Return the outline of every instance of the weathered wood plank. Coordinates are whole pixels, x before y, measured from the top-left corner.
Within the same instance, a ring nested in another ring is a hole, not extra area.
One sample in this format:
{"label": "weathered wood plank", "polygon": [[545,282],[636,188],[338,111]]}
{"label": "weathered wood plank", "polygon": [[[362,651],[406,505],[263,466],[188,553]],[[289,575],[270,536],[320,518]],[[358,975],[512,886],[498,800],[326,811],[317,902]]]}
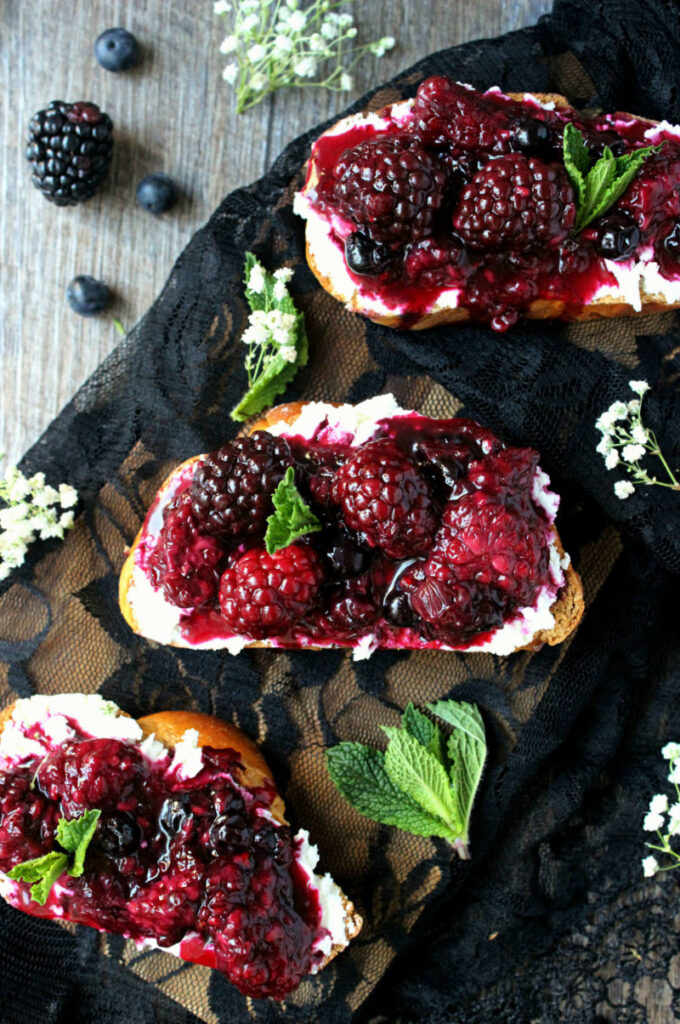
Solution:
{"label": "weathered wood plank", "polygon": [[[224,28],[208,0],[143,0],[133,5],[114,0],[67,4],[56,0],[5,0],[0,28],[0,184],[4,201],[0,209],[0,349],[5,378],[0,400],[0,445],[13,460],[33,441],[119,339],[109,315],[86,320],[72,313],[65,302],[65,285],[76,273],[90,273],[107,281],[118,296],[111,312],[130,327],[143,313],[162,286],[175,259],[191,235],[228,191],[261,175],[284,145],[299,132],[342,109],[351,98],[437,48],[531,23],[550,6],[550,0],[482,0],[474,5],[457,0],[363,0],[355,6],[364,39],[390,33],[400,41],[396,50],[381,60],[368,59],[356,69],[354,94],[338,96],[311,89],[286,91],[240,118],[235,115],[233,92],[220,78],[225,59],[218,51]],[[115,157],[109,181],[99,196],[80,208],[56,209],[33,189],[23,154],[25,129],[31,114],[53,98],[94,100],[110,113],[116,125]],[[135,33],[146,51],[142,67],[123,74],[111,74],[97,66],[91,49],[98,32],[121,23]],[[157,169],[171,174],[181,185],[184,197],[174,212],[155,219],[135,206],[134,191],[140,178]]]}

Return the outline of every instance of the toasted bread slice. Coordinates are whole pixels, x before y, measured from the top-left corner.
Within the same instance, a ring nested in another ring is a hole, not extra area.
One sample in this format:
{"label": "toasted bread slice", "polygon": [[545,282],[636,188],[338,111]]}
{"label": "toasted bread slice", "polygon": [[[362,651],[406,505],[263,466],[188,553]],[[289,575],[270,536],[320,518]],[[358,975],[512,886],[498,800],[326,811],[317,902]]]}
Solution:
{"label": "toasted bread slice", "polygon": [[[328,252],[333,243],[326,237],[320,240],[316,235],[315,225],[324,220],[323,215],[309,208],[298,207],[298,211],[306,218],[306,257],[308,265],[323,288],[346,306],[347,310],[365,315],[374,322],[392,328],[419,330],[447,324],[455,324],[470,320],[470,311],[463,305],[451,304],[445,292],[435,301],[431,309],[423,314],[415,315],[407,309],[396,311],[376,309],[344,267],[344,273],[334,273],[329,266]],[[657,313],[680,307],[680,288],[675,302],[659,292],[645,290],[645,281],[640,278],[640,304],[630,302],[621,289],[612,288],[611,293],[603,293],[592,301],[577,308],[570,302],[567,319],[582,321],[620,316]],[[538,297],[520,314],[523,318],[537,320],[563,318],[566,312],[565,301]],[[519,101],[529,97],[541,104],[552,104],[556,108],[570,108],[566,97],[556,94],[508,93],[509,98]],[[314,161],[308,163],[308,177],[301,195],[314,188],[319,179]],[[366,113],[345,119],[348,127],[361,119]],[[648,119],[635,118],[650,126],[659,123]],[[344,122],[340,121],[328,131],[338,132]],[[621,114],[621,118],[634,119],[634,115]],[[403,107],[413,102],[405,100]]]}
{"label": "toasted bread slice", "polygon": [[[198,735],[198,747],[207,746],[216,749],[231,748],[239,753],[243,768],[236,776],[240,783],[251,789],[273,782],[273,775],[259,747],[235,726],[209,715],[184,711],[166,711],[148,715],[138,720],[142,739],[152,737],[169,748],[181,742],[188,730],[194,730]],[[335,941],[321,963],[315,969],[320,971],[361,931],[362,921],[351,900],[340,889],[335,890],[343,908],[342,927],[343,935],[333,932]],[[271,814],[276,821],[287,825],[283,798],[277,793],[271,804]],[[12,717],[17,704],[13,703],[0,712],[0,736]],[[12,905],[10,880],[0,871],[0,894]],[[40,916],[51,916],[44,913],[43,908],[22,900],[21,909],[40,911]],[[130,717],[120,708],[115,717]],[[62,912],[54,918],[69,920]],[[56,696],[51,700],[58,701],[60,697]],[[144,940],[152,944],[154,940]]]}
{"label": "toasted bread slice", "polygon": [[[583,589],[579,575],[569,561],[564,571],[565,581],[550,609],[555,621],[550,629],[537,631],[528,643],[519,646],[515,650],[537,650],[544,644],[553,645],[559,644],[574,631],[581,619],[584,611]],[[151,510],[126,557],[120,576],[119,595],[122,614],[134,632],[142,636],[147,635],[135,606],[135,567],[137,550],[144,537]],[[249,425],[245,433],[250,434],[257,430],[266,430],[275,425],[293,425],[308,403],[304,402],[293,402],[274,407]],[[197,461],[204,456],[196,456],[184,462],[166,478],[157,495],[152,508],[158,510],[171,500],[177,480]],[[243,641],[238,648],[277,648],[276,639]],[[172,646],[187,647],[193,646],[180,638],[164,641]],[[554,538],[560,557],[564,560],[565,553],[558,534],[555,529]],[[305,650],[328,649],[306,644]],[[334,648],[346,645],[333,644]],[[216,648],[225,644],[215,644]]]}

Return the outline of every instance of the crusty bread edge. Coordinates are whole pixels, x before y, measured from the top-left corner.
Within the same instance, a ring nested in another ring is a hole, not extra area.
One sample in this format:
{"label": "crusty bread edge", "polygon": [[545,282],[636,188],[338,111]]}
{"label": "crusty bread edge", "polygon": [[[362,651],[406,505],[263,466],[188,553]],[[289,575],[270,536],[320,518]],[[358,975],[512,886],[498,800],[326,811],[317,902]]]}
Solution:
{"label": "crusty bread edge", "polygon": [[[542,630],[535,634],[530,643],[516,650],[536,650],[546,643],[551,646],[561,643],[576,629],[584,612],[583,587],[579,576],[571,564],[565,571],[565,584],[551,607],[555,621],[550,630]],[[142,635],[138,620],[129,602],[128,593],[131,586],[135,552],[145,528],[143,524],[128,554],[121,572],[119,589],[121,610],[124,617],[135,633]],[[257,430],[266,430],[278,423],[291,424],[298,418],[307,402],[298,401],[276,406],[248,425],[244,433],[250,434]],[[168,486],[176,474],[202,456],[197,456],[184,462],[168,476],[161,487],[161,491]],[[275,649],[276,645],[266,640],[248,642],[245,647]],[[564,557],[564,551],[556,528],[555,537],[560,555]],[[304,650],[331,649],[331,646],[322,648],[309,645]],[[174,642],[171,646],[184,646]],[[344,645],[332,645],[339,648]]]}
{"label": "crusty bread edge", "polygon": [[[261,785],[265,779],[273,781],[273,775],[259,747],[242,732],[238,727],[209,715],[186,711],[164,711],[141,717],[138,722],[145,736],[154,733],[157,739],[168,746],[174,746],[189,728],[198,731],[198,745],[224,749],[228,747],[237,751],[241,757],[244,767],[241,779],[246,786],[250,788]],[[363,920],[346,894],[340,890],[344,913],[345,943],[335,943],[318,968],[317,973],[346,948],[350,941],[358,935],[363,925]],[[277,789],[277,795],[272,803],[272,814],[280,823],[286,823],[284,802]],[[0,711],[0,735],[13,713],[15,702]],[[118,715],[128,715],[119,708]]]}
{"label": "crusty bread edge", "polygon": [[[344,304],[349,311],[358,313],[383,326],[417,331],[442,325],[459,323],[470,319],[469,310],[463,306],[445,307],[428,312],[414,321],[409,314],[393,313],[380,314],[366,311],[358,285],[349,293],[342,292],[326,271],[318,265],[310,246],[310,224],[306,224],[306,257],[308,265],[325,291]],[[680,300],[670,303],[661,295],[641,292],[641,310],[635,310],[630,304],[615,296],[605,296],[580,308],[576,314],[570,313],[568,319],[582,321],[620,316],[652,314],[680,307]],[[521,314],[524,319],[559,319],[565,311],[566,305],[563,301],[537,299]],[[541,103],[553,102],[556,107],[565,108],[571,106],[565,97],[558,94],[509,93],[510,98],[521,101],[525,97],[531,97]],[[310,167],[310,177],[304,188],[313,186],[317,179],[313,163]],[[650,124],[658,123],[648,119],[636,118]],[[632,119],[636,115],[624,115]]]}

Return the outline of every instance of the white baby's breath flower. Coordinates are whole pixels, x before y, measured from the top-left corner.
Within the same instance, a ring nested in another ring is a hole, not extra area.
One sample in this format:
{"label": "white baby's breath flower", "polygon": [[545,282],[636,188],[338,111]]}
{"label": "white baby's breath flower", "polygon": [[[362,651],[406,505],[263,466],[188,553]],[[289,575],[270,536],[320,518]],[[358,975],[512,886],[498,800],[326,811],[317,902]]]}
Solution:
{"label": "white baby's breath flower", "polygon": [[248,288],[256,294],[260,294],[264,291],[265,285],[265,272],[263,266],[258,262],[256,262],[251,269],[248,280]]}
{"label": "white baby's breath flower", "polygon": [[74,524],[74,512],[71,510],[62,513],[59,518],[59,524],[63,531],[64,530],[72,528]]}
{"label": "white baby's breath flower", "polygon": [[666,760],[672,761],[680,756],[680,743],[674,742],[669,742],[661,750],[662,757]]}
{"label": "white baby's breath flower", "polygon": [[635,488],[632,482],[624,480],[625,481],[617,481],[614,486],[614,490],[616,497],[622,500],[626,499],[634,493]]}
{"label": "white baby's breath flower", "polygon": [[386,52],[394,47],[395,43],[395,39],[390,36],[386,36],[369,45],[369,51],[378,57],[382,57]]}
{"label": "white baby's breath flower", "polygon": [[655,794],[651,800],[649,806],[649,811],[654,814],[664,814],[668,809],[668,798],[666,794]]}
{"label": "white baby's breath flower", "polygon": [[642,397],[646,392],[650,390],[650,386],[648,382],[644,380],[629,380],[629,386],[632,391]]}
{"label": "white baby's breath flower", "polygon": [[50,486],[47,485],[36,493],[34,497],[34,505],[40,508],[44,508],[53,504],[59,500],[59,492]]}
{"label": "white baby's breath flower", "polygon": [[8,490],[7,497],[10,502],[22,501],[30,492],[30,488],[27,479],[14,467],[10,467],[5,475],[5,479],[8,485]]}
{"label": "white baby's breath flower", "polygon": [[622,448],[621,455],[625,462],[631,463],[639,461],[645,455],[645,449],[643,445],[639,444],[627,444]]}
{"label": "white baby's breath flower", "polygon": [[27,480],[31,490],[35,493],[38,490],[42,489],[45,485],[45,474],[41,472],[35,474]]}
{"label": "white baby's breath flower", "polygon": [[77,503],[78,497],[76,489],[69,485],[62,483],[59,487],[59,502],[62,508],[71,508]]}
{"label": "white baby's breath flower", "polygon": [[240,28],[243,34],[247,35],[253,32],[253,30],[257,28],[259,24],[259,18],[257,14],[248,14],[241,23]]}
{"label": "white baby's breath flower", "polygon": [[605,433],[596,447],[596,451],[604,457],[612,449],[613,445],[613,439]]}
{"label": "white baby's breath flower", "polygon": [[231,85],[235,82],[238,75],[238,65],[235,63],[229,63],[224,69],[222,73],[222,78]]}
{"label": "white baby's breath flower", "polygon": [[293,32],[300,32],[305,28],[307,19],[306,12],[299,10],[293,10],[288,19],[288,25]]}
{"label": "white baby's breath flower", "polygon": [[281,302],[285,299],[288,294],[288,291],[285,282],[279,280],[275,282],[273,290],[273,295],[275,300]]}
{"label": "white baby's breath flower", "polygon": [[612,403],[607,411],[610,418],[613,422],[619,421],[627,418],[628,412],[628,408],[626,403],[619,401]]}
{"label": "white baby's breath flower", "polygon": [[267,85],[267,76],[263,73],[259,72],[252,75],[250,79],[250,86],[255,93],[260,92]]}
{"label": "white baby's breath flower", "polygon": [[281,357],[287,362],[294,363],[297,358],[297,348],[293,345],[291,346],[282,346],[279,350]]}
{"label": "white baby's breath flower", "polygon": [[308,56],[303,58],[295,64],[293,70],[298,77],[303,77],[310,78],[314,77],[317,71],[317,62]]}
{"label": "white baby's breath flower", "polygon": [[605,465],[608,470],[612,470],[618,465],[619,461],[619,454],[618,450],[612,448],[612,449],[608,451],[605,457]]}
{"label": "white baby's breath flower", "polygon": [[231,4],[225,0],[215,0],[213,5],[213,9],[215,14],[223,14],[228,13],[231,9]]}
{"label": "white baby's breath flower", "polygon": [[0,528],[4,530],[10,529],[14,524],[23,520],[30,514],[30,507],[26,502],[22,502],[15,505],[0,510]]}
{"label": "white baby's breath flower", "polygon": [[633,399],[628,402],[627,405],[630,414],[636,414],[640,412],[641,407],[641,403],[640,399]]}
{"label": "white baby's breath flower", "polygon": [[680,763],[675,760],[672,763],[671,769],[668,774],[668,781],[676,785],[680,784]]}
{"label": "white baby's breath flower", "polygon": [[631,436],[634,442],[643,446],[647,444],[649,440],[649,432],[639,423],[634,425],[631,431]]}
{"label": "white baby's breath flower", "polygon": [[227,55],[235,52],[238,47],[238,38],[234,35],[226,36],[219,47],[221,53]]}
{"label": "white baby's breath flower", "polygon": [[248,60],[252,63],[257,63],[264,59],[266,52],[265,48],[261,44],[257,43],[250,47],[247,53]]}
{"label": "white baby's breath flower", "polygon": [[293,269],[289,267],[281,267],[274,271],[273,276],[276,281],[287,283],[291,281],[294,275]]}
{"label": "white baby's breath flower", "polygon": [[653,832],[660,831],[664,824],[664,816],[650,811],[645,816],[643,824],[644,830]]}
{"label": "white baby's breath flower", "polygon": [[273,44],[274,53],[279,56],[283,56],[290,53],[294,48],[294,42],[290,37],[282,33],[279,33],[274,37]]}
{"label": "white baby's breath flower", "polygon": [[320,31],[325,40],[329,40],[329,41],[334,39],[338,36],[340,28],[335,19],[331,20],[331,16],[329,14],[326,19],[321,23]]}
{"label": "white baby's breath flower", "polygon": [[354,82],[353,77],[346,71],[341,74],[339,82],[339,86],[341,91],[351,91],[354,87]]}
{"label": "white baby's breath flower", "polygon": [[680,802],[676,802],[669,809],[669,831],[673,836],[680,831]]}
{"label": "white baby's breath flower", "polygon": [[642,864],[644,877],[653,877],[656,873],[659,867],[659,864],[654,856],[648,856],[642,860]]}

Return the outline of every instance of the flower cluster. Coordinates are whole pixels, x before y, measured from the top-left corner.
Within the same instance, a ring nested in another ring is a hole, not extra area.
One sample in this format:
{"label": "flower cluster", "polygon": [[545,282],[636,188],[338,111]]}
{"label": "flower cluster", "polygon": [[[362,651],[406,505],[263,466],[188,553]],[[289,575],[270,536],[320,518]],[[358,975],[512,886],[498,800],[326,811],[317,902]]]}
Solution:
{"label": "flower cluster", "polygon": [[217,15],[228,15],[233,10],[233,22],[230,34],[225,37],[220,48],[221,52],[233,58],[223,71],[223,79],[236,87],[238,112],[242,113],[262,100],[268,94],[285,86],[320,86],[336,91],[350,91],[354,84],[350,71],[367,52],[380,57],[395,45],[395,40],[388,36],[358,47],[353,43],[358,33],[351,13],[335,9],[350,6],[353,0],[314,0],[303,9],[297,0],[240,0],[232,4],[224,0],[215,0],[214,10]]}
{"label": "flower cluster", "polygon": [[[666,462],[654,433],[642,424],[641,411],[643,397],[650,387],[646,381],[630,380],[629,387],[637,397],[627,402],[616,401],[597,419],[595,426],[602,436],[596,450],[603,456],[606,468],[612,470],[618,467],[625,470],[633,479],[619,480],[613,485],[617,498],[625,499],[634,493],[636,485],[657,485],[680,491],[680,484]],[[669,480],[665,481],[649,475],[640,463],[647,454],[655,456],[660,460]]]}
{"label": "flower cluster", "polygon": [[8,577],[12,569],[23,564],[29,545],[37,539],[63,538],[65,531],[74,525],[74,514],[71,510],[78,500],[77,491],[72,487],[62,483],[58,490],[46,484],[43,472],[27,478],[14,466],[10,466],[0,481],[0,499],[4,506],[0,510],[0,580]]}
{"label": "flower cluster", "polygon": [[642,860],[643,874],[647,877],[651,877],[660,872],[671,870],[680,866],[680,853],[671,847],[671,841],[676,835],[680,835],[680,743],[670,742],[662,750],[662,755],[669,763],[668,781],[675,787],[675,802],[670,803],[666,794],[656,794],[651,800],[643,824],[644,830],[657,833],[660,842],[644,844],[650,849],[664,855],[665,859],[661,864],[655,855],[649,855]]}
{"label": "flower cluster", "polygon": [[244,273],[246,297],[251,311],[241,340],[247,347],[245,366],[248,378],[248,391],[232,412],[232,418],[244,420],[256,414],[272,402],[274,397],[282,392],[300,367],[307,363],[307,342],[303,316],[297,309],[287,287],[293,275],[292,269],[283,266],[272,273],[267,272],[261,262],[251,253],[247,253]]}

